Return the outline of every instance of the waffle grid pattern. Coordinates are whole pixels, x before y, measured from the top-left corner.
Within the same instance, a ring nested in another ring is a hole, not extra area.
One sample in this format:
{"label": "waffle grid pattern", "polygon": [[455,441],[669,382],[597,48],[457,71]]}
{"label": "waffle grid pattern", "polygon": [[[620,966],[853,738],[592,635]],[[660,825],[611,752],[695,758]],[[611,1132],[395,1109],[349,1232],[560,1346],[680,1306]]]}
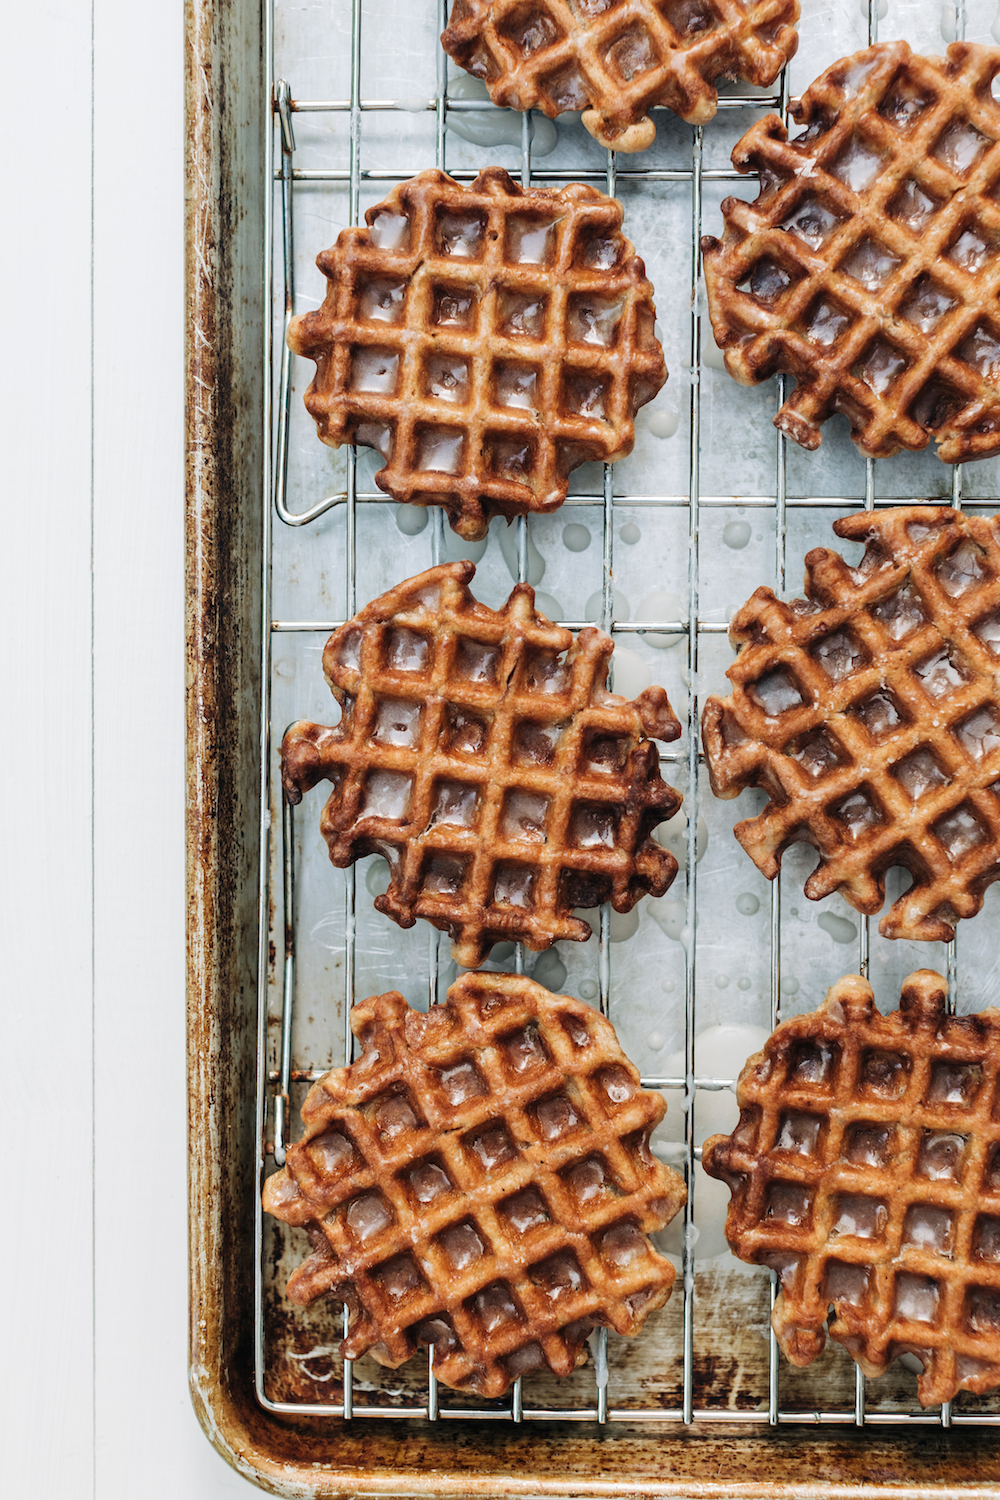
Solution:
{"label": "waffle grid pattern", "polygon": [[776,878],[784,848],[806,839],[821,856],[804,889],[813,900],[839,889],[855,909],[872,915],[884,904],[886,869],[902,865],[914,879],[879,924],[886,937],[948,941],[956,921],[980,911],[984,890],[1000,876],[1000,548],[996,522],[928,505],[857,514],[834,523],[837,536],[866,543],[865,557],[856,569],[825,548],[806,556],[806,599],[786,604],[761,587],[733,618],[729,639],[740,654],[728,673],[734,689],[726,699],[708,698],[703,715],[703,740],[714,794],[730,799],[751,785],[766,789],[772,799],[759,815],[735,825],[735,835],[767,879]]}
{"label": "waffle grid pattern", "polygon": [[905,41],[873,45],[827,70],[808,89],[791,113],[807,129],[793,142],[774,113],[752,125],[731,154],[737,170],[761,174],[761,194],[753,204],[732,198],[724,200],[725,238],[701,240],[712,328],[731,374],[744,384],[756,384],[783,370],[798,380],[774,422],[804,448],[818,448],[822,423],[835,411],[847,415],[857,447],[873,459],[924,447],[933,434],[942,461],[956,463],[1000,452],[1000,109],[989,88],[1000,67],[1000,49],[959,42],[949,45],[947,61],[913,55]]}
{"label": "waffle grid pattern", "polygon": [[317,373],[304,398],[324,443],[354,442],[373,447],[387,459],[375,482],[397,501],[444,506],[455,530],[470,540],[485,535],[491,517],[550,511],[563,503],[571,470],[585,461],[612,461],[632,451],[635,412],[663,386],[667,371],[654,333],[655,311],[643,264],[621,232],[622,204],[585,185],[522,191],[502,168],[490,167],[466,188],[434,168],[400,185],[365,215],[369,228],[347,228],[317,262],[330,284],[321,309],[293,318],[287,338],[294,352],[317,361]]}
{"label": "waffle grid pattern", "polygon": [[744,1069],[737,1090],[742,1120],[731,1137],[715,1136],[704,1145],[703,1165],[733,1188],[726,1234],[739,1257],[778,1270],[782,1287],[771,1319],[780,1344],[792,1364],[808,1365],[823,1351],[828,1307],[834,1306],[829,1335],[846,1347],[867,1375],[880,1375],[899,1354],[914,1353],[924,1366],[917,1390],[923,1406],[951,1400],[961,1388],[980,1394],[1000,1384],[1000,1023],[997,1009],[962,1018],[945,1016],[946,981],[931,970],[920,970],[904,981],[901,1010],[883,1018],[874,1008],[872,990],[860,976],[848,976],[832,988],[821,1011],[783,1023]]}
{"label": "waffle grid pattern", "polygon": [[345,1301],[352,1316],[342,1353],[352,1359],[368,1351],[394,1369],[423,1345],[434,1345],[437,1378],[455,1388],[499,1398],[517,1376],[545,1366],[566,1376],[585,1358],[585,1337],[598,1325],[629,1335],[668,1298],[675,1272],[645,1238],[666,1225],[685,1201],[684,1181],[652,1156],[648,1142],[666,1107],[660,1095],[640,1089],[638,1072],[621,1052],[611,1024],[588,1006],[514,975],[467,974],[450,988],[447,1002],[424,1015],[410,1010],[398,992],[364,1000],[351,1015],[363,1051],[351,1067],[331,1072],[311,1090],[303,1106],[304,1135],[265,1186],[265,1208],[290,1223],[309,1226],[317,1249],[288,1282],[289,1299],[305,1303],[327,1292]]}
{"label": "waffle grid pattern", "polygon": [[621,0],[456,0],[441,45],[458,63],[487,84],[493,103],[525,110],[538,106],[550,117],[568,110],[584,110],[583,123],[600,144],[622,152],[643,150],[652,144],[656,130],[647,113],[655,105],[666,105],[690,124],[704,123],[714,116],[717,106],[716,80],[723,75],[765,86],[771,84],[796,49],[799,0]]}
{"label": "waffle grid pattern", "polygon": [[335,785],[320,822],[334,864],[342,868],[368,852],[382,853],[390,864],[392,883],[375,905],[405,928],[422,916],[455,938],[454,957],[467,968],[482,962],[494,941],[520,941],[542,950],[558,939],[587,940],[591,928],[572,911],[609,900],[617,911],[629,911],[644,892],[662,895],[676,874],[677,862],[649,835],[680,806],[681,797],[660,777],[658,751],[645,734],[673,740],[681,731],[662,688],[648,688],[634,704],[607,692],[604,684],[613,646],[610,637],[591,627],[574,637],[535,613],[533,589],[518,584],[500,612],[479,605],[467,588],[475,566],[463,561],[429,570],[382,596],[330,637],[324,652],[324,670],[345,716],[335,729],[299,722],[287,732],[282,748],[284,784],[293,803],[324,777]]}

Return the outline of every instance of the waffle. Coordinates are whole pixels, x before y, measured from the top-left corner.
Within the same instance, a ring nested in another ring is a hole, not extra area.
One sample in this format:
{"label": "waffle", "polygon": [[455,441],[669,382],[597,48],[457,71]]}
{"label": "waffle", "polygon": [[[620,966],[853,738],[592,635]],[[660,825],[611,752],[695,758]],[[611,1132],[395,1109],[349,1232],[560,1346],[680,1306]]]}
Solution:
{"label": "waffle", "polygon": [[521,191],[504,170],[491,166],[466,189],[439,170],[429,170],[393,189],[384,202],[366,211],[367,228],[348,228],[316,262],[330,283],[322,307],[291,320],[287,338],[293,351],[316,361],[317,371],[304,400],[323,441],[335,447],[350,441],[377,449],[387,461],[375,482],[398,501],[443,506],[457,532],[471,540],[485,535],[491,517],[543,513],[559,507],[567,495],[569,472],[583,462],[623,458],[634,446],[634,415],[666,382],[666,367],[654,331],[655,311],[642,260],[621,233],[622,204],[587,186]]}
{"label": "waffle", "polygon": [[772,1314],[773,1329],[788,1360],[806,1366],[823,1351],[828,1307],[834,1308],[828,1334],[846,1347],[867,1376],[880,1375],[900,1354],[913,1353],[924,1366],[917,1390],[923,1406],[951,1400],[962,1389],[980,1394],[1000,1384],[1000,1114],[997,1109],[997,1075],[1000,1064],[1000,1010],[959,1018],[945,1015],[946,982],[934,971],[920,969],[903,983],[901,1009],[884,1018],[874,1007],[870,984],[853,974],[835,984],[820,1010],[780,1024],[761,1052],[750,1058],[737,1085],[741,1122],[731,1136],[713,1136],[703,1147],[704,1170],[730,1184],[732,1195],[725,1233],[737,1256],[778,1271],[781,1289]]}
{"label": "waffle", "polygon": [[660,779],[658,752],[647,735],[670,741],[681,733],[663,687],[650,687],[631,703],[604,687],[613,641],[590,626],[576,638],[535,612],[533,589],[519,583],[500,612],[477,603],[466,586],[476,571],[471,561],[435,567],[385,593],[329,637],[323,668],[344,715],[335,729],[299,722],[288,729],[282,746],[283,782],[291,803],[323,778],[334,784],[320,823],[333,863],[342,868],[375,851],[390,865],[391,884],[374,905],[406,929],[420,916],[454,937],[453,956],[465,968],[478,965],[497,941],[520,941],[539,951],[560,939],[586,941],[592,929],[572,911],[610,901],[617,912],[629,912],[644,892],[662,896],[676,874],[677,861],[649,835],[681,805],[680,795]]}
{"label": "waffle", "polygon": [[315,1251],[290,1277],[288,1299],[304,1304],[325,1293],[345,1302],[352,1317],[341,1353],[351,1359],[370,1351],[380,1363],[395,1369],[423,1346],[433,1346],[435,1375],[452,1388],[499,1398],[517,1377],[542,1367],[567,1376],[584,1360],[587,1334],[600,1325],[631,1336],[668,1297],[676,1273],[645,1237],[669,1223],[686,1199],[683,1179],[652,1157],[648,1137],[666,1112],[662,1096],[639,1088],[639,1073],[621,1051],[611,1024],[588,1006],[518,975],[470,973],[449,988],[446,1004],[418,1014],[395,992],[364,1000],[352,1011],[351,1026],[363,1050],[352,1066],[330,1072],[312,1088],[303,1105],[304,1136],[288,1150],[286,1167],[265,1183],[264,1207],[282,1220],[308,1228]]}
{"label": "waffle", "polygon": [[873,459],[924,447],[933,435],[940,459],[951,464],[1000,452],[1000,320],[995,305],[1000,283],[1000,110],[989,89],[1000,66],[1000,48],[953,42],[945,60],[915,56],[902,41],[875,45],[827,69],[792,109],[793,117],[808,128],[791,143],[777,114],[756,122],[732,152],[737,170],[760,172],[762,193],[752,205],[729,197],[723,204],[724,240],[702,239],[712,329],[731,374],[744,384],[757,384],[779,370],[795,375],[797,382],[774,424],[809,450],[820,446],[820,426],[833,411],[847,415],[856,446]]}
{"label": "waffle", "polygon": [[728,698],[709,697],[703,714],[703,742],[715,795],[730,799],[751,785],[767,791],[772,799],[759,815],[737,824],[733,832],[765,877],[775,878],[786,846],[804,840],[819,850],[819,862],[804,886],[813,901],[838,890],[857,911],[872,915],[883,907],[886,870],[898,865],[911,873],[913,882],[879,922],[885,937],[949,941],[958,921],[980,911],[985,889],[1000,876],[1000,560],[997,523],[934,504],[858,513],[834,523],[837,536],[867,544],[862,562],[853,569],[837,553],[820,547],[806,555],[805,599],[786,604],[761,587],[731,620],[730,640],[740,655],[727,673],[734,687]]}
{"label": "waffle", "polygon": [[601,145],[623,152],[642,151],[652,144],[656,129],[647,112],[655,105],[665,105],[691,124],[702,124],[715,116],[718,99],[715,84],[719,77],[736,78],[769,86],[796,49],[799,0],[588,0],[456,0],[441,45],[461,66],[486,83],[493,103],[523,110],[538,107],[551,117],[566,111],[583,110],[583,124]]}

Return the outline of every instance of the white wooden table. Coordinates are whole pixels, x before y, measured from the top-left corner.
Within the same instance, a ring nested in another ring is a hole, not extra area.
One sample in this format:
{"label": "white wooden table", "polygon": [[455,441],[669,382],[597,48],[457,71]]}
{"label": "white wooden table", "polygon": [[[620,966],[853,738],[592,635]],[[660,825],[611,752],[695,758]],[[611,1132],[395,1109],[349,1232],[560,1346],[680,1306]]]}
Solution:
{"label": "white wooden table", "polygon": [[4,755],[3,932],[14,975],[5,988],[6,1172],[2,1344],[2,1489],[20,1500],[215,1499],[252,1493],[212,1451],[189,1407],[186,1382],[183,784],[183,375],[183,6],[175,0],[35,0],[5,12],[8,188],[3,247],[2,473],[9,541],[2,555],[8,626],[3,658]]}

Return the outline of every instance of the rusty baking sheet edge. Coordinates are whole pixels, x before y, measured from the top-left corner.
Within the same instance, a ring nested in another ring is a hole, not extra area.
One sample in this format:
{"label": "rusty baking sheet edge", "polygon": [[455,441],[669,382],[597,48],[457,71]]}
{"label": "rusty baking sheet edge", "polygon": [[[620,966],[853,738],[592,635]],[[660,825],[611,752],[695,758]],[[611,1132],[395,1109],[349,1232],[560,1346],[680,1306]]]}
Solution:
{"label": "rusty baking sheet edge", "polygon": [[851,1500],[871,1488],[887,1500],[1000,1495],[1000,1434],[972,1429],[812,1432],[805,1428],[747,1432],[719,1423],[667,1436],[634,1423],[590,1432],[572,1424],[541,1433],[444,1424],[367,1422],[362,1428],[330,1419],[276,1418],[253,1399],[252,1310],[257,928],[257,799],[259,788],[260,597],[263,470],[261,351],[267,289],[263,284],[264,86],[262,12],[241,0],[187,0],[186,16],[186,589],[190,1340],[190,1383],[194,1407],[210,1441],[236,1470],[265,1490],[287,1496],[677,1496]]}

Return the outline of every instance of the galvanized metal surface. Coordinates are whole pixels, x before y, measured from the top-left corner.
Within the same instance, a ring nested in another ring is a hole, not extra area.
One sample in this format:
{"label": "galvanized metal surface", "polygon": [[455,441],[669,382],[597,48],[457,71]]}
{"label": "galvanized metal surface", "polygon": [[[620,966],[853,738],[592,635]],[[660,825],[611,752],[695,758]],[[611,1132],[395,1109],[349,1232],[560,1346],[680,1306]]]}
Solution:
{"label": "galvanized metal surface", "polygon": [[[838,1394],[834,1409],[811,1416],[796,1402],[794,1429],[760,1428],[758,1391],[765,1381],[772,1423],[781,1417],[773,1350],[746,1323],[766,1318],[767,1283],[734,1268],[697,1261],[685,1236],[685,1295],[617,1361],[615,1403],[564,1393],[541,1388],[485,1421],[448,1401],[457,1422],[443,1421],[434,1382],[410,1367],[394,1375],[392,1398],[371,1400],[363,1425],[307,1412],[365,1408],[353,1399],[351,1372],[340,1372],[341,1399],[316,1401],[316,1379],[288,1380],[308,1365],[285,1358],[284,1375],[260,1404],[261,1350],[252,1315],[263,1291],[252,1217],[271,1079],[256,1059],[258,1036],[266,1037],[269,900],[268,820],[257,820],[258,806],[269,809],[266,692],[270,659],[268,452],[261,353],[267,339],[264,247],[269,245],[267,35],[252,7],[191,2],[188,13],[189,282],[189,796],[192,1313],[192,1386],[200,1416],[216,1443],[238,1467],[278,1493],[849,1495],[866,1483],[886,1494],[1000,1493],[997,1437],[987,1429],[944,1431],[950,1413],[919,1416],[898,1428],[899,1411],[867,1411],[859,1382],[842,1390],[843,1370],[823,1387]],[[698,619],[698,379],[691,380],[688,496],[691,569],[688,619]],[[271,1333],[291,1356],[337,1341],[329,1310],[294,1324],[273,1303]],[[615,494],[607,477],[603,496],[589,498],[604,519],[603,618],[612,624],[611,521]],[[693,968],[689,962],[683,1076],[668,1081],[714,1088],[727,1080],[694,1078]],[[692,1314],[696,1302],[713,1313],[708,1363],[696,1359]],[[290,1015],[285,1011],[276,1083],[286,1096],[293,1077]],[[779,446],[776,494],[757,503],[777,507],[775,538],[783,538],[784,456]],[[360,198],[361,162],[353,147],[348,176],[353,222]],[[690,180],[695,232],[700,218],[700,131]],[[692,372],[698,372],[702,345],[696,294],[689,347]],[[351,519],[360,496],[351,456],[344,508]],[[601,1001],[608,1003],[606,915],[599,961]],[[690,680],[697,681],[698,630],[687,634]],[[686,755],[689,786],[698,778],[696,739],[690,735]],[[832,1429],[846,1416],[879,1424],[862,1432]],[[697,819],[688,824],[688,870],[697,865]],[[516,570],[524,577],[528,559],[527,528],[521,528]],[[360,115],[360,76],[351,66],[351,114]],[[442,90],[434,103],[439,147],[444,123]],[[292,174],[284,151],[281,187],[290,201]],[[325,630],[330,622],[295,621],[291,630]],[[696,1155],[690,1123],[685,1136],[689,1171]],[[276,470],[284,482],[288,423]],[[617,166],[610,160],[603,179],[615,190]],[[871,504],[876,486],[869,467],[864,496]],[[345,536],[349,555],[356,546],[352,518]],[[778,930],[778,888],[770,921]]]}

